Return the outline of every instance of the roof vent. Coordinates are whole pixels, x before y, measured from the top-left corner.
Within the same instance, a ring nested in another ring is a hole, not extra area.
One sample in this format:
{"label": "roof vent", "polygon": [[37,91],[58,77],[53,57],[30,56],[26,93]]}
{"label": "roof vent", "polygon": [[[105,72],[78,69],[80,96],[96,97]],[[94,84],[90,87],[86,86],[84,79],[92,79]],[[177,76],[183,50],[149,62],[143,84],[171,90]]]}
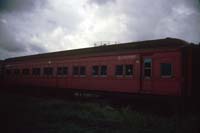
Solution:
{"label": "roof vent", "polygon": [[113,44],[118,44],[118,42],[116,41],[98,41],[100,42],[95,42],[94,45],[94,47],[103,46],[105,46]]}

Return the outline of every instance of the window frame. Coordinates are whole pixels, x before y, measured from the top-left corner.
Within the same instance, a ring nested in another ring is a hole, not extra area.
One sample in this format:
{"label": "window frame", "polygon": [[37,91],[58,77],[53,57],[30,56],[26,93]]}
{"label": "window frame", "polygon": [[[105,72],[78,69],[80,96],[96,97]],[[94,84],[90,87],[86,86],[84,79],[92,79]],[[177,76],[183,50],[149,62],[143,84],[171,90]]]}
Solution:
{"label": "window frame", "polygon": [[[92,68],[92,76],[94,77],[98,77],[99,75],[100,67],[97,65],[93,65]],[[96,70],[94,69],[97,68]]]}
{"label": "window frame", "polygon": [[[132,64],[125,64],[124,67],[124,75],[127,77],[133,77],[134,73],[134,65]],[[127,66],[132,66],[130,67],[132,71],[131,74],[127,74]]]}
{"label": "window frame", "polygon": [[[100,66],[99,75],[102,77],[106,77],[108,74],[108,66],[106,65],[102,65]],[[105,70],[102,69],[105,68]]]}
{"label": "window frame", "polygon": [[[143,77],[146,79],[151,79],[152,77],[152,67],[153,63],[152,58],[145,58],[143,61]],[[150,70],[150,76],[147,76],[145,75],[146,71],[144,70]],[[149,66],[145,66],[145,64],[149,59],[150,61],[150,68]],[[146,62],[146,60],[147,60],[147,61]]]}
{"label": "window frame", "polygon": [[[35,76],[40,76],[41,74],[41,68],[37,67],[33,67],[32,70],[32,75]],[[38,72],[38,70],[39,70],[39,71]]]}
{"label": "window frame", "polygon": [[57,76],[61,76],[62,74],[62,67],[57,67],[56,74]]}
{"label": "window frame", "polygon": [[[119,64],[115,65],[115,76],[118,77],[123,77],[124,73],[124,65],[122,64]],[[121,71],[120,75],[119,72],[118,70],[120,70],[116,68],[118,67],[122,67],[120,73]]]}
{"label": "window frame", "polygon": [[26,76],[30,75],[30,69],[28,68],[23,68],[22,71],[22,75]]}
{"label": "window frame", "polygon": [[80,70],[79,72],[79,67],[77,66],[73,66],[72,69],[72,75],[76,77],[79,76]]}
{"label": "window frame", "polygon": [[63,76],[67,76],[69,72],[69,68],[66,66],[64,66],[62,67],[63,71],[62,69],[62,74]]}
{"label": "window frame", "polygon": [[19,76],[20,74],[20,69],[17,68],[12,70],[15,71],[13,73],[15,76]]}
{"label": "window frame", "polygon": [[67,76],[68,74],[68,67],[66,66],[58,66],[56,70],[56,75],[59,76]]}
{"label": "window frame", "polygon": [[[163,78],[172,78],[174,73],[173,68],[173,63],[165,62],[166,63],[163,62],[161,63],[160,64],[160,77]],[[170,64],[171,68],[170,67],[171,71],[171,74],[169,75],[162,75],[162,64]]]}
{"label": "window frame", "polygon": [[80,66],[79,69],[79,73],[80,77],[85,77],[86,75],[86,70],[87,72],[86,68],[87,70],[86,66]]}
{"label": "window frame", "polygon": [[[43,70],[43,75],[46,76],[53,76],[54,74],[54,68],[52,67],[44,67]],[[50,70],[51,70],[51,71],[50,72]]]}

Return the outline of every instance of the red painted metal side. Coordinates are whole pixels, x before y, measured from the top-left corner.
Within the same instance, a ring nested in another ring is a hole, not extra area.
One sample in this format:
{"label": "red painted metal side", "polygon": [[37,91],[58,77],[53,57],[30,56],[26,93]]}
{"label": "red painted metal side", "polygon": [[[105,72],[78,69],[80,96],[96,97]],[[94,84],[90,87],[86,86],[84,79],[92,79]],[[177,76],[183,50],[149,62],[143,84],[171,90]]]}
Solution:
{"label": "red painted metal side", "polygon": [[[166,52],[164,53],[159,53],[154,56],[153,61],[154,59],[153,66],[154,64],[153,70],[154,68],[153,77],[153,82],[154,93],[162,94],[173,95],[180,95],[181,87],[181,73],[182,69],[181,62],[181,53],[179,52]],[[172,77],[162,77],[160,74],[160,64],[163,63],[171,63],[173,68],[172,69],[173,72]]]}
{"label": "red painted metal side", "polygon": [[[5,82],[14,86],[17,85],[47,87],[52,87],[58,90],[59,88],[72,89],[92,90],[105,91],[116,92],[139,93],[145,93],[159,95],[171,95],[176,96],[180,95],[181,91],[182,78],[181,74],[182,70],[181,63],[182,58],[180,50],[172,50],[158,51],[152,50],[152,51],[128,53],[105,56],[98,56],[78,58],[66,58],[68,57],[59,58],[45,59],[29,61],[20,62],[16,62],[8,64],[14,68],[21,68],[19,69],[28,68],[31,70],[35,67],[41,67],[39,68],[50,67],[54,67],[54,74],[51,76],[31,76],[33,75],[26,76],[20,75],[17,77],[6,77],[7,81]],[[152,61],[152,79],[147,82],[143,80],[142,74],[143,68],[142,61],[144,57],[151,57]],[[122,64],[132,64],[134,67],[134,72],[133,76],[125,76],[119,77],[115,76],[115,66]],[[108,65],[108,71],[107,76],[103,76],[93,77],[91,73],[92,67],[94,65]],[[173,73],[172,77],[162,77],[160,74],[160,63],[171,63],[173,66]],[[76,77],[72,75],[72,66],[86,66],[86,76],[82,77],[78,76]],[[64,77],[62,76],[57,76],[55,71],[58,66],[67,66],[69,69],[68,75]],[[51,60],[51,64],[47,64],[49,60]],[[146,89],[143,87],[146,86]]]}

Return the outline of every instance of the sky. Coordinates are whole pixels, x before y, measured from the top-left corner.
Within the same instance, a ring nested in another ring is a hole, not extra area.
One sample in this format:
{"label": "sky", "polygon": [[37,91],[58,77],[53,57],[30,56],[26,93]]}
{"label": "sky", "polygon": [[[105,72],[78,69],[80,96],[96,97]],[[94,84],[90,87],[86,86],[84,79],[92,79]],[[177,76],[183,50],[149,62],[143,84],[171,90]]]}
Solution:
{"label": "sky", "polygon": [[50,52],[89,47],[93,47],[95,42],[104,41],[112,41],[120,43],[127,42],[131,42],[164,38],[169,37],[177,38],[185,40],[189,42],[196,43],[200,43],[200,0],[0,0],[0,60],[12,57],[29,55]]}

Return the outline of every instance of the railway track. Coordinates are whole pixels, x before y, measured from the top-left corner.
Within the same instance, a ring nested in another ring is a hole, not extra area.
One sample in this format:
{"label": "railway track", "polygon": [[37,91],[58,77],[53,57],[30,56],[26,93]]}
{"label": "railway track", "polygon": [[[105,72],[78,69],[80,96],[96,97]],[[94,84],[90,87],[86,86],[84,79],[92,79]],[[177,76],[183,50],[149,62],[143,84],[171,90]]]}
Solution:
{"label": "railway track", "polygon": [[141,95],[143,96],[133,95],[117,94],[113,95],[110,93],[106,94],[106,93],[96,93],[82,92],[78,91],[78,92],[57,91],[49,90],[48,88],[48,92],[46,89],[41,91],[41,88],[37,89],[30,89],[30,91],[27,89],[21,88],[16,89],[10,88],[11,89],[7,89],[1,90],[5,93],[8,93],[17,95],[35,97],[49,99],[57,99],[67,101],[77,102],[84,103],[95,103],[101,105],[107,105],[116,108],[125,108],[127,107],[135,111],[141,112],[166,116],[174,115],[176,114],[178,109],[177,108],[178,104],[177,99],[173,99],[160,97],[154,98],[156,97],[152,96],[153,97]]}

